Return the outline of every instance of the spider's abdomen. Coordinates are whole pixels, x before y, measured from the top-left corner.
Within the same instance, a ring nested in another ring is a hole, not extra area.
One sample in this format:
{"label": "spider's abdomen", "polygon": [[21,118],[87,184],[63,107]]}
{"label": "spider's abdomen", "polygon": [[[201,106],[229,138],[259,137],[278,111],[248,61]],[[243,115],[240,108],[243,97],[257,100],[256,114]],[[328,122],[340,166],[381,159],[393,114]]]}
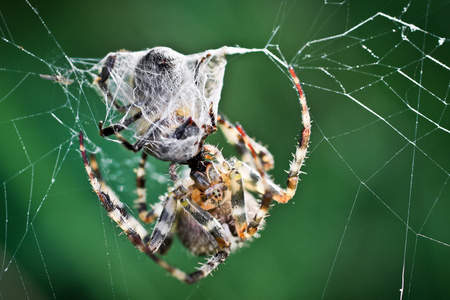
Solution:
{"label": "spider's abdomen", "polygon": [[125,108],[126,117],[120,120],[123,124],[126,118],[138,113],[143,114],[135,124],[135,138],[143,142],[145,151],[161,160],[179,163],[185,163],[199,152],[206,137],[215,131],[218,106],[223,83],[223,79],[226,62],[224,52],[219,52],[215,56],[213,50],[191,55],[183,55],[169,48],[163,47],[157,47],[148,50],[136,52],[119,52],[111,53],[101,62],[103,75],[104,69],[108,67],[107,78],[101,83],[105,86],[99,90],[103,93],[108,92],[107,101],[118,102]]}

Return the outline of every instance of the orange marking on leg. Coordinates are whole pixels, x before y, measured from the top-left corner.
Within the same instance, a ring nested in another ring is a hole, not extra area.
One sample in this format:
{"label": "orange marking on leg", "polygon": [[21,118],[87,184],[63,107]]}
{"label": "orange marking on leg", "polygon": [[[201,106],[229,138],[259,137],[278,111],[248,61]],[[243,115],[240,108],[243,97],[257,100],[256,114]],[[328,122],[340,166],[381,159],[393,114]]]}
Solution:
{"label": "orange marking on leg", "polygon": [[142,221],[146,223],[153,223],[155,219],[155,215],[148,215],[150,214],[146,211],[143,211],[139,213],[139,216]]}
{"label": "orange marking on leg", "polygon": [[300,82],[292,66],[289,66],[289,71],[293,79],[297,89],[300,97],[303,97],[304,95],[302,88],[300,84]]}
{"label": "orange marking on leg", "polygon": [[248,238],[248,234],[246,232],[248,228],[248,224],[249,223],[245,222],[240,226],[236,226],[238,227],[237,230],[238,234],[240,238]]}
{"label": "orange marking on leg", "polygon": [[236,128],[241,135],[243,139],[244,142],[250,150],[251,153],[254,161],[256,165],[257,169],[263,179],[264,177],[264,169],[263,165],[256,152],[251,144],[249,139],[247,135],[243,129],[240,125],[237,125]]}
{"label": "orange marking on leg", "polygon": [[254,235],[257,231],[257,227],[250,227],[247,232],[247,237],[250,237]]}
{"label": "orange marking on leg", "polygon": [[228,248],[230,245],[230,243],[222,238],[220,237],[215,237],[215,239],[220,247],[220,248],[224,249],[222,248]]}

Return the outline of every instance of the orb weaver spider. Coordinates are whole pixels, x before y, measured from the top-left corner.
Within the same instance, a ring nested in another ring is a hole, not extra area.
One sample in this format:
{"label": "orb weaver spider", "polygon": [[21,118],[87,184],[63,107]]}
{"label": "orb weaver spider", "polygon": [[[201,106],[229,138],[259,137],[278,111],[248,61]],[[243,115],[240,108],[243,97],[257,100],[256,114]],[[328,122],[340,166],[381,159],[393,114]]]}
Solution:
{"label": "orb weaver spider", "polygon": [[[303,129],[288,173],[287,188],[283,189],[272,181],[266,173],[273,168],[273,157],[267,149],[248,136],[240,124],[232,124],[223,115],[217,114],[227,54],[245,53],[246,49],[227,47],[186,56],[163,46],[139,52],[129,52],[121,51],[109,54],[100,63],[100,73],[94,82],[106,102],[125,115],[119,123],[103,128],[103,121],[99,123],[100,134],[105,137],[114,135],[126,148],[134,152],[142,150],[142,156],[137,172],[137,209],[141,220],[146,223],[157,222],[151,235],[134,216],[129,214],[114,192],[102,179],[95,156],[88,158],[84,144],[83,133],[79,134],[81,153],[90,182],[110,218],[118,224],[134,246],[179,280],[188,283],[194,283],[207,276],[235,250],[257,235],[273,200],[280,203],[286,203],[294,196],[298,182],[298,177],[306,155],[310,136],[310,118],[304,94],[293,68],[289,66],[288,71],[296,87],[302,108]],[[172,183],[167,192],[151,210],[147,208],[145,182],[145,166],[148,155],[170,162],[169,172]],[[156,254],[167,254],[175,234],[186,248],[196,255],[212,255],[205,263],[193,273],[186,273],[168,264]],[[225,159],[219,149],[204,142],[207,136],[216,131],[217,127],[221,129],[229,143],[236,146],[242,158]],[[120,132],[132,126],[137,140],[133,145],[123,137]],[[180,176],[177,171],[177,165],[187,165],[190,170],[189,176]],[[254,195],[259,195],[260,199],[255,199]]]}

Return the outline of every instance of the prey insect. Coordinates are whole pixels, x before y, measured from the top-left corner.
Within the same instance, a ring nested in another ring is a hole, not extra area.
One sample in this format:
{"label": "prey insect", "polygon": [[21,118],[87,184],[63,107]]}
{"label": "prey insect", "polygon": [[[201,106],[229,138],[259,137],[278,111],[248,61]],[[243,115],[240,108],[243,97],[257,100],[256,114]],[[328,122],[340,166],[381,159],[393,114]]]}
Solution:
{"label": "prey insect", "polygon": [[[287,70],[297,90],[302,110],[302,120],[303,128],[289,170],[285,190],[275,183],[266,173],[274,167],[273,157],[267,149],[248,136],[241,125],[229,122],[218,110],[227,54],[244,53],[252,50],[226,47],[186,56],[164,47],[159,47],[139,52],[117,52],[108,54],[99,64],[99,74],[93,82],[105,99],[106,104],[125,115],[120,122],[106,127],[100,121],[99,128],[101,136],[114,136],[128,149],[134,152],[142,151],[142,156],[137,172],[137,208],[140,220],[146,223],[156,222],[153,232],[149,233],[137,219],[129,213],[114,192],[103,180],[95,157],[88,158],[84,143],[83,132],[79,134],[81,154],[91,185],[111,219],[117,223],[134,246],[179,280],[188,283],[197,282],[208,275],[234,251],[253,238],[263,226],[265,217],[273,200],[280,203],[286,203],[293,197],[297,189],[298,177],[306,155],[310,136],[310,119],[305,97],[294,69],[289,66]],[[160,201],[148,208],[145,184],[145,165],[149,154],[170,163],[169,172],[172,183],[165,194],[160,197]],[[176,234],[183,245],[195,255],[206,255],[211,257],[194,272],[186,273],[162,260],[160,256],[169,250]],[[226,159],[216,147],[205,143],[206,137],[215,132],[219,127],[229,143],[237,148],[241,157]],[[121,131],[132,128],[136,142],[132,143],[122,136]],[[177,172],[178,165],[187,165],[190,171],[188,176]]]}

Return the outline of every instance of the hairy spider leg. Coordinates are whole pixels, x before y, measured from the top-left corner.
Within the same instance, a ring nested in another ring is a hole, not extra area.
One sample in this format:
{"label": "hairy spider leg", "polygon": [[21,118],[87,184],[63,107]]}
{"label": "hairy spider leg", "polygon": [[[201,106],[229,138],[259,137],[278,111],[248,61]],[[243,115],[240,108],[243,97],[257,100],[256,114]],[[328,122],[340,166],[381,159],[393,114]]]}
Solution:
{"label": "hairy spider leg", "polygon": [[137,208],[138,213],[141,220],[146,223],[151,223],[155,221],[159,216],[162,209],[162,204],[161,207],[161,211],[159,208],[157,209],[154,208],[148,211],[147,203],[146,199],[147,199],[145,172],[145,166],[148,154],[142,151],[142,157],[139,164],[138,168],[136,171],[136,193],[138,197],[135,201]]}
{"label": "hairy spider leg", "polygon": [[247,219],[248,219],[247,213],[245,207],[245,202],[243,182],[241,175],[237,169],[233,168],[230,173],[231,185],[231,191],[232,215],[235,222],[235,226],[239,237],[242,238],[246,238],[245,232],[246,232],[248,227],[248,223]]}
{"label": "hairy spider leg", "polygon": [[[87,174],[88,174],[91,185],[94,191],[97,195],[103,206],[107,211],[110,218],[115,221],[127,236],[131,243],[139,250],[143,252],[155,262],[167,271],[174,277],[181,281],[191,284],[200,280],[208,275],[221,263],[228,257],[230,251],[229,248],[225,248],[214,255],[196,271],[189,274],[187,274],[179,269],[172,266],[157,256],[149,249],[144,241],[149,235],[145,228],[131,215],[129,215],[124,205],[115,194],[103,181],[99,181],[90,165],[84,144],[83,134],[81,131],[79,135],[80,143],[80,149]],[[96,160],[94,157],[92,163],[96,168],[96,172],[100,174]],[[106,188],[103,190],[102,185]]]}
{"label": "hairy spider leg", "polygon": [[254,167],[246,163],[241,161],[235,158],[231,161],[233,166],[238,169],[243,179],[245,189],[251,191],[256,192],[263,195],[265,191],[265,184],[268,185],[273,195],[285,195],[282,193],[285,193],[281,187],[272,181],[269,176],[264,177],[264,181],[263,179],[258,171],[256,171]]}
{"label": "hairy spider leg", "polygon": [[[237,129],[235,125],[228,121],[227,118],[222,115],[218,115],[217,119],[222,132],[228,141],[231,145],[235,145],[237,149],[241,154],[241,159],[248,164],[254,165],[254,161],[252,156],[250,150],[245,143],[241,134]],[[257,155],[260,159],[264,169],[266,171],[273,169],[274,165],[274,160],[272,154],[266,148],[249,137],[247,137],[250,144],[251,144]]]}
{"label": "hairy spider leg", "polygon": [[300,140],[296,146],[296,150],[293,161],[291,161],[288,176],[287,182],[286,197],[274,198],[277,202],[285,203],[291,199],[295,194],[297,188],[299,177],[300,171],[306,157],[307,149],[309,144],[311,129],[311,122],[309,113],[309,109],[307,105],[306,98],[303,91],[298,78],[292,66],[289,66],[289,71],[291,75],[299,96],[299,100],[302,108],[302,122],[303,128],[300,135]]}
{"label": "hairy spider leg", "polygon": [[229,255],[231,243],[230,242],[223,227],[216,218],[215,218],[207,211],[202,208],[194,201],[190,197],[189,193],[182,184],[178,182],[178,177],[175,172],[176,168],[175,164],[171,164],[170,171],[171,177],[175,184],[175,188],[174,191],[181,205],[203,229],[207,233],[215,239],[210,241],[217,244],[214,246],[218,246],[222,249],[212,256],[206,263],[202,264],[198,271],[191,274],[192,280],[196,281],[200,280],[208,275],[222,263],[226,260]]}
{"label": "hairy spider leg", "polygon": [[201,226],[205,232],[209,233],[214,239],[217,245],[222,249],[230,247],[230,242],[227,236],[225,231],[219,221],[215,218],[208,212],[199,206],[196,202],[191,200],[189,197],[183,196],[180,202],[183,207],[194,219]]}
{"label": "hairy spider leg", "polygon": [[[264,147],[249,137],[240,124],[233,125],[226,118],[221,116],[218,120],[222,131],[230,144],[236,145],[242,156],[241,157],[243,163],[239,162],[235,163],[237,168],[239,165],[239,170],[242,174],[246,188],[264,195],[266,190],[269,190],[275,200],[281,197],[285,197],[286,192],[272,181],[267,175],[266,177],[264,171],[268,171],[274,167],[274,162],[272,154]],[[268,198],[263,209],[268,209],[265,206],[270,204]]]}
{"label": "hairy spider leg", "polygon": [[[177,209],[175,219],[173,223],[162,244],[161,243],[158,249],[158,253],[162,254],[162,255],[166,254],[169,250],[173,242],[174,237],[176,233],[178,224],[179,217],[178,217],[182,210],[181,205],[177,204],[176,211]],[[171,180],[175,183],[178,183],[177,169],[177,165],[175,163],[171,163],[169,167],[169,172]],[[158,203],[162,206],[161,202]]]}
{"label": "hairy spider leg", "polygon": [[[104,195],[101,197],[107,197],[109,200],[111,205],[116,207],[120,212],[126,213],[125,205],[116,197],[114,192],[104,181],[102,177],[100,172],[98,163],[96,159],[95,155],[91,154],[89,160],[90,158],[90,164],[93,177],[88,173],[93,187],[98,185],[98,186]],[[150,236],[147,234],[142,236],[143,240],[148,240]],[[139,229],[140,224],[137,220],[134,224]],[[139,232],[144,234],[145,229],[144,230]],[[91,180],[92,177],[95,180]],[[83,160],[85,160],[84,158],[83,156]],[[83,146],[84,149],[84,143]],[[93,189],[96,190],[96,188]]]}
{"label": "hairy spider leg", "polygon": [[157,249],[158,254],[164,255],[167,254],[171,247],[173,243],[174,237],[176,233],[178,221],[179,220],[178,215],[177,216],[170,230],[162,244],[159,246],[158,251]]}
{"label": "hairy spider leg", "polygon": [[156,252],[172,230],[177,213],[177,206],[178,202],[174,192],[172,190],[166,198],[163,205],[163,209],[157,221],[149,241],[147,244],[149,248],[152,252]]}

